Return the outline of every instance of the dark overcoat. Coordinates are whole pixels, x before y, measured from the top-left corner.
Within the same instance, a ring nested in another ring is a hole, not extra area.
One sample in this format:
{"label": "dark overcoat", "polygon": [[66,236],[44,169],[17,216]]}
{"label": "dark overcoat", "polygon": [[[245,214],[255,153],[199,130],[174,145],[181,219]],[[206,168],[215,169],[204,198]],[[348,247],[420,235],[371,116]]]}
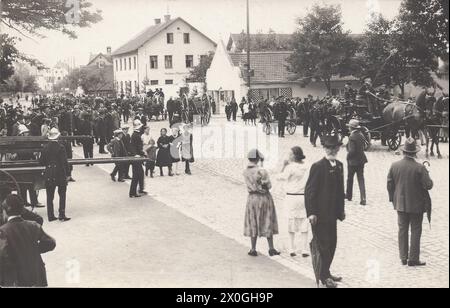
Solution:
{"label": "dark overcoat", "polygon": [[348,152],[347,159],[349,166],[360,166],[364,165],[368,162],[364,149],[365,145],[365,141],[364,137],[361,132],[356,131],[351,134],[348,141],[347,148]]}
{"label": "dark overcoat", "polygon": [[331,163],[325,158],[312,165],[306,187],[305,188],[305,204],[308,218],[313,215],[317,216],[320,223],[336,222],[336,220],[341,220],[345,219],[345,201],[343,164],[336,160],[336,167],[332,167]]}
{"label": "dark overcoat", "polygon": [[54,250],[56,246],[55,240],[46,234],[40,225],[34,222],[26,221],[19,217],[12,219],[4,225],[0,227],[0,238],[2,251],[0,253],[2,263],[0,267],[0,285],[6,286],[27,287],[43,287],[47,286],[47,282],[45,265],[41,257],[41,254]]}

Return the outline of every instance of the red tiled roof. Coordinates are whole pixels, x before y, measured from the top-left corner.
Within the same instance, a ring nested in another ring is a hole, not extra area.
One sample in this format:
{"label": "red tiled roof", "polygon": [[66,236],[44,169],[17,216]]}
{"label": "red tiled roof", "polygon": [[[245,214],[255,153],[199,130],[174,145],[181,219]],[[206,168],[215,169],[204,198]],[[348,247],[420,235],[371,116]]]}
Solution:
{"label": "red tiled roof", "polygon": [[[287,70],[287,59],[293,52],[256,52],[251,54],[250,60],[251,62],[251,69],[254,70],[254,77],[251,78],[251,81],[256,83],[279,82],[289,82],[295,76]],[[244,75],[246,70],[245,66],[247,63],[247,55],[244,53],[231,53],[229,54],[234,66],[240,66]]]}

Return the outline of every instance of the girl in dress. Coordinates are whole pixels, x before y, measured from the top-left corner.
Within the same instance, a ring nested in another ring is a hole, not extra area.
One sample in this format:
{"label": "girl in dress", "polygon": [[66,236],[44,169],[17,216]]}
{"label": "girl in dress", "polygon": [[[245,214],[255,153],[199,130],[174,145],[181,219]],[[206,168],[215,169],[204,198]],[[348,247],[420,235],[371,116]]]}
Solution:
{"label": "girl in dress", "polygon": [[163,128],[162,130],[161,128],[161,135],[157,142],[158,150],[156,165],[160,168],[160,175],[164,177],[163,168],[164,167],[168,167],[169,172],[169,176],[173,176],[172,169],[172,158],[170,153],[170,149],[171,139],[167,134],[167,129]]}
{"label": "girl in dress", "polygon": [[190,167],[190,163],[194,163],[193,146],[192,124],[188,124],[183,127],[183,132],[181,140],[181,153],[183,162],[185,162],[185,173],[188,175],[192,175]]}
{"label": "girl in dress", "polygon": [[308,170],[303,161],[305,157],[301,148],[299,147],[293,147],[290,152],[289,159],[285,161],[279,180],[286,181],[285,186],[286,196],[284,204],[288,211],[288,230],[291,242],[290,249],[290,253],[291,257],[296,257],[295,238],[296,233],[300,233],[300,238],[302,245],[301,253],[304,258],[309,257],[308,240],[308,222],[304,200],[304,192],[308,175]]}
{"label": "girl in dress", "polygon": [[278,234],[278,225],[276,212],[273,199],[270,190],[272,187],[270,179],[266,170],[258,165],[264,161],[264,156],[256,149],[249,152],[248,156],[249,164],[243,174],[249,194],[246,207],[244,235],[251,238],[251,249],[248,255],[256,257],[257,255],[256,246],[258,237],[266,237],[269,245],[269,256],[275,256],[281,254],[274,248],[273,239],[273,235]]}
{"label": "girl in dress", "polygon": [[172,164],[176,165],[175,166],[175,175],[180,175],[179,171],[180,153],[180,146],[181,138],[180,129],[177,127],[173,127],[172,130],[172,136],[168,137],[170,138],[170,153],[172,160]]}

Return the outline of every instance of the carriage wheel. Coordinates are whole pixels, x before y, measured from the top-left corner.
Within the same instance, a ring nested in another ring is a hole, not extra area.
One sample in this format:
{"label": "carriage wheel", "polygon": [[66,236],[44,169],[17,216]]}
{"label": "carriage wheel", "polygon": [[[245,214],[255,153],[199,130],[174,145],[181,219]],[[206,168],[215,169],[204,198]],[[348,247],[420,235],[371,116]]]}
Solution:
{"label": "carriage wheel", "polygon": [[372,137],[370,132],[368,128],[366,127],[362,127],[361,131],[364,137],[364,151],[368,151],[371,147],[371,143]]}
{"label": "carriage wheel", "polygon": [[390,150],[394,151],[398,150],[400,146],[402,141],[402,137],[401,133],[396,133],[398,134],[393,134],[387,141],[388,145]]}
{"label": "carriage wheel", "polygon": [[295,124],[296,123],[290,122],[288,122],[287,125],[287,130],[290,135],[294,135],[296,131],[296,127],[297,128]]}

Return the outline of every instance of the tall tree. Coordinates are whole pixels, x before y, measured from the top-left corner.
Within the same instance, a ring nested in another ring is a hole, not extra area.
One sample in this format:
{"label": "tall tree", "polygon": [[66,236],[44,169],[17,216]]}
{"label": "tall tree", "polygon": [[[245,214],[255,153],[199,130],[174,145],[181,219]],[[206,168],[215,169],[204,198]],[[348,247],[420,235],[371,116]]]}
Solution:
{"label": "tall tree", "polygon": [[319,6],[315,4],[310,11],[305,17],[298,20],[298,28],[292,41],[294,52],[288,59],[289,66],[288,69],[295,74],[296,78],[305,83],[310,82],[313,78],[324,82],[329,92],[331,92],[331,81],[334,76],[347,76],[352,74],[355,70],[355,54],[358,46],[357,42],[350,37],[349,32],[343,31],[342,15],[340,6],[330,5]]}
{"label": "tall tree", "polygon": [[61,91],[67,88],[72,91],[78,90],[79,85],[86,92],[96,92],[107,89],[113,89],[113,66],[106,66],[102,68],[94,67],[85,67],[77,69],[72,70],[63,80],[55,85],[54,88],[55,91]]}
{"label": "tall tree", "polygon": [[76,38],[76,32],[73,30],[77,27],[88,27],[93,24],[98,22],[102,19],[100,10],[92,10],[92,4],[85,0],[69,0],[65,1],[45,0],[2,0],[1,23],[7,27],[27,36],[45,37],[42,31],[51,30],[62,32],[72,38]]}
{"label": "tall tree", "polygon": [[403,0],[400,8],[399,21],[402,25],[402,31],[408,32],[408,38],[413,39],[412,43],[422,42],[424,46],[428,46],[434,55],[448,61],[449,53],[449,0],[423,0],[419,1],[415,0]]}
{"label": "tall tree", "polygon": [[13,62],[15,58],[17,58],[19,53],[15,45],[14,39],[10,37],[6,34],[0,34],[0,84],[4,83],[8,78],[14,74],[14,69]]}
{"label": "tall tree", "polygon": [[38,91],[39,87],[37,84],[35,76],[32,75],[29,68],[24,64],[19,64],[15,63],[15,71],[13,75],[6,81],[6,90],[12,92],[29,92],[34,93]]}
{"label": "tall tree", "polygon": [[[77,37],[74,29],[88,27],[102,20],[101,11],[92,9],[92,4],[86,0],[68,0],[64,1],[46,0],[0,0],[0,26],[5,26],[25,37],[45,37],[44,31],[58,31],[73,39]],[[17,50],[15,46],[17,38],[1,34],[1,48],[3,51],[0,55],[0,83],[10,77],[14,73],[10,70],[12,62],[21,60],[40,67],[44,66],[36,59],[24,55]]]}
{"label": "tall tree", "polygon": [[358,55],[361,68],[360,77],[367,76],[371,77],[376,85],[385,84],[392,87],[398,86],[402,94],[404,94],[406,85],[412,83],[418,86],[431,86],[435,84],[431,73],[439,68],[436,56],[432,48],[429,48],[427,41],[418,39],[416,32],[409,30],[407,25],[402,19],[388,20],[381,15],[374,15],[368,25],[363,37]]}
{"label": "tall tree", "polygon": [[213,59],[214,57],[214,52],[210,52],[209,54],[203,57],[201,57],[200,62],[199,64],[191,69],[190,72],[188,79],[195,82],[205,82],[206,78],[207,71],[210,67]]}

